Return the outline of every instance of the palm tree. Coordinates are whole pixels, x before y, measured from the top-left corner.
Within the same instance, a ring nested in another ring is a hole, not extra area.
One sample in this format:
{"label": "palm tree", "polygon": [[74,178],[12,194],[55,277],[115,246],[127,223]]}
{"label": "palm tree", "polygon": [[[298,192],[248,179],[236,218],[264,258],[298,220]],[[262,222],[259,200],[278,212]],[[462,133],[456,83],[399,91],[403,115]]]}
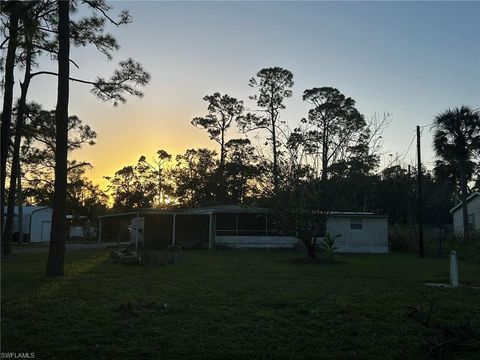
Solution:
{"label": "palm tree", "polygon": [[462,106],[449,109],[435,117],[434,124],[435,128],[434,139],[434,148],[437,156],[441,158],[444,162],[458,169],[458,178],[463,209],[463,232],[465,241],[469,238],[467,202],[468,190],[468,182],[472,175],[471,166],[467,165],[477,156],[480,151],[480,119],[479,112],[474,110],[467,106]]}

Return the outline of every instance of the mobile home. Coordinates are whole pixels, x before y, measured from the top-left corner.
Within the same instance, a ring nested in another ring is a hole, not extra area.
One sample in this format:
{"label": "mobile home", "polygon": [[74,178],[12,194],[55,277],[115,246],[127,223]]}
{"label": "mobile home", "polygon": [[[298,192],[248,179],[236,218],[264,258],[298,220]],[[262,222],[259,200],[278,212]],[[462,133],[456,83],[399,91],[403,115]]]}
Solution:
{"label": "mobile home", "polygon": [[[480,192],[476,192],[467,197],[467,205],[468,225],[471,231],[480,231]],[[462,203],[459,203],[450,210],[453,217],[453,229],[455,234],[459,235],[463,235],[463,210]]]}

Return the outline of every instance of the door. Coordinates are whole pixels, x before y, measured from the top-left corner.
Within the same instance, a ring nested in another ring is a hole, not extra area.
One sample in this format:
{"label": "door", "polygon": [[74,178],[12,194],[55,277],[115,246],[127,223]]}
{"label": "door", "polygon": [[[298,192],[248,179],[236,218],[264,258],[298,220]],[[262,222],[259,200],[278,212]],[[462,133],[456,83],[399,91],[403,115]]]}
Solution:
{"label": "door", "polygon": [[52,221],[43,221],[42,224],[41,242],[46,242],[50,241],[51,222]]}

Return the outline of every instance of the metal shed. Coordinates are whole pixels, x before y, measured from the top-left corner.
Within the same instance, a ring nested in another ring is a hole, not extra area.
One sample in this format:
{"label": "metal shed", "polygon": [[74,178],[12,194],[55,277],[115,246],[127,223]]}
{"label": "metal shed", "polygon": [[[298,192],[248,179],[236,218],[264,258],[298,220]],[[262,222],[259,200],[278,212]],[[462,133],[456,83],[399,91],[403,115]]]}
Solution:
{"label": "metal shed", "polygon": [[388,217],[384,215],[377,215],[372,213],[360,212],[331,212],[327,220],[327,232],[332,236],[341,235],[334,240],[338,252],[367,253],[389,253],[388,230]]}
{"label": "metal shed", "polygon": [[[22,231],[24,235],[24,241],[29,242],[46,242],[50,241],[50,234],[52,218],[52,208],[45,206],[24,206],[22,210],[23,211],[22,222]],[[16,205],[14,212],[14,217],[13,228],[14,238],[18,239],[19,226],[18,209]]]}

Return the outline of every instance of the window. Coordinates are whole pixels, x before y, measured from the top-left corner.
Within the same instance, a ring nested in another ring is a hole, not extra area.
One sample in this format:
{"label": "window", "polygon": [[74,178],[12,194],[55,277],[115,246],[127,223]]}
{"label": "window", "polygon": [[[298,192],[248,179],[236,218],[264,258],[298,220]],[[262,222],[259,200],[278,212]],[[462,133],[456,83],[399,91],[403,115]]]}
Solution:
{"label": "window", "polygon": [[362,230],[363,228],[363,223],[361,218],[351,218],[350,224],[350,228],[354,230]]}

